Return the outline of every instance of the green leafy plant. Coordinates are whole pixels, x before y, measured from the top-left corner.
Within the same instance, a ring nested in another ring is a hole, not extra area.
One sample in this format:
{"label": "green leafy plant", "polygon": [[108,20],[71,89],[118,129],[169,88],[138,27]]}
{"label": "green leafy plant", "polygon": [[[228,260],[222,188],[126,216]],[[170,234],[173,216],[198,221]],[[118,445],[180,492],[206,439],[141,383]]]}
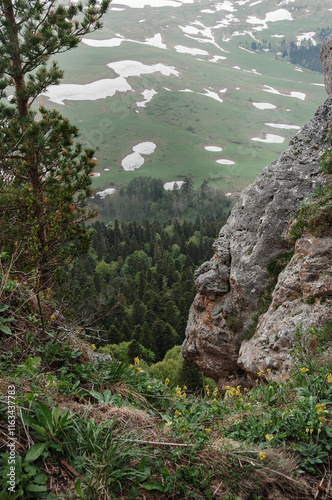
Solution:
{"label": "green leafy plant", "polygon": [[[12,317],[7,318],[3,316],[0,316],[0,331],[8,335],[12,335],[10,334],[12,333],[10,328],[8,325],[8,324],[16,320],[14,319],[16,318]],[[0,304],[0,314],[4,313],[9,307],[8,305]]]}
{"label": "green leafy plant", "polygon": [[93,398],[97,400],[99,404],[109,404],[111,403],[116,405],[117,406],[121,406],[122,400],[119,394],[113,394],[111,390],[107,389],[102,393],[98,392],[99,391],[89,390],[88,392]]}
{"label": "green leafy plant", "polygon": [[303,235],[304,231],[309,231],[316,236],[321,237],[327,236],[331,234],[332,222],[332,186],[328,184],[323,187],[317,189],[316,193],[309,198],[302,206],[298,212],[295,221],[291,226],[290,232],[289,234],[290,240],[294,242]]}

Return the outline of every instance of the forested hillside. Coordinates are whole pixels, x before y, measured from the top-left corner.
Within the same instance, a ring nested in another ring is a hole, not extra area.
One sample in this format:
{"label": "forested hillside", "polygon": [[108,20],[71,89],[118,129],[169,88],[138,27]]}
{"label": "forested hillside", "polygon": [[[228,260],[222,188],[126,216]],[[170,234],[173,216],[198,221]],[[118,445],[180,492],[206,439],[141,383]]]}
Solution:
{"label": "forested hillside", "polygon": [[140,185],[150,186],[150,192],[138,189],[133,194],[134,206],[146,206],[146,210],[136,211],[138,219],[148,213],[151,205],[170,217],[176,205],[183,216],[187,212],[189,217],[195,215],[195,220],[165,218],[165,222],[146,220],[142,223],[115,220],[108,225],[98,221],[92,224],[92,250],[74,261],[60,276],[57,288],[58,297],[65,301],[67,313],[71,311],[72,319],[86,326],[96,345],[115,344],[134,339],[155,354],[155,361],[161,360],[169,349],[183,341],[189,308],[195,295],[194,270],[202,263],[212,257],[212,245],[227,217],[229,201],[220,199],[220,193],[209,190],[205,187],[196,192],[188,191],[185,186],[178,191],[170,193],[159,190],[156,195],[154,188],[157,181],[148,184],[144,180],[132,182],[119,198],[119,209],[127,206],[128,192]]}
{"label": "forested hillside", "polygon": [[99,209],[100,218],[110,224],[115,218],[122,222],[136,222],[142,224],[145,220],[154,221],[165,221],[173,219],[195,221],[198,215],[209,220],[219,219],[231,205],[231,201],[226,198],[223,191],[212,187],[209,181],[205,179],[196,191],[193,187],[193,182],[191,176],[185,176],[173,190],[165,190],[163,180],[140,176],[133,179],[127,186],[123,186],[110,197],[104,197],[96,192],[92,203]]}

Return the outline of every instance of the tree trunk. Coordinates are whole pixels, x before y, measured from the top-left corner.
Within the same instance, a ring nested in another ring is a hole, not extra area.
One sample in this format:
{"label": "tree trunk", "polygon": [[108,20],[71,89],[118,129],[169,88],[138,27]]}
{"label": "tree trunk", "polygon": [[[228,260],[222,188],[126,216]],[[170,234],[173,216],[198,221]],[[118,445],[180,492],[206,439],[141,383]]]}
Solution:
{"label": "tree trunk", "polygon": [[[43,188],[42,189],[41,174],[37,156],[37,152],[34,147],[32,153],[26,160],[26,165],[32,190],[35,196],[34,205],[34,217],[39,227],[37,231],[37,236],[40,248],[40,253],[37,264],[38,276],[36,286],[37,290],[44,289],[50,287],[50,274],[44,261],[45,259],[46,234],[44,217]],[[16,97],[17,101],[18,117],[23,120],[29,117],[29,107],[26,92],[25,74],[23,69],[20,48],[19,36],[16,22],[14,9],[12,0],[1,0],[4,14],[9,26],[8,30],[8,34],[12,50],[11,58],[12,76],[14,81]],[[31,149],[31,144],[27,144],[27,150]]]}

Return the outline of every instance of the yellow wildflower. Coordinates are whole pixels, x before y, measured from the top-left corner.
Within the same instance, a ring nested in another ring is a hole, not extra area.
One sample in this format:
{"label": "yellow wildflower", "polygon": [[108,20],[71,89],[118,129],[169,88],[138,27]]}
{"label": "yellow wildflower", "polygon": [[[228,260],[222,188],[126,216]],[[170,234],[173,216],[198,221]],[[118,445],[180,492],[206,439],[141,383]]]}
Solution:
{"label": "yellow wildflower", "polygon": [[317,412],[318,415],[320,415],[324,413],[327,413],[326,407],[327,406],[323,403],[319,404],[316,404]]}
{"label": "yellow wildflower", "polygon": [[206,428],[205,431],[207,432],[211,432],[211,429],[210,428]]}
{"label": "yellow wildflower", "polygon": [[152,386],[150,385],[148,385],[147,389],[150,390],[152,389]]}
{"label": "yellow wildflower", "polygon": [[184,384],[183,389],[186,390],[187,390],[187,388]]}
{"label": "yellow wildflower", "polygon": [[91,350],[96,350],[96,348],[95,344],[92,344],[91,348],[93,349]]}
{"label": "yellow wildflower", "polygon": [[264,460],[266,457],[266,456],[265,452],[261,452],[259,455],[260,460]]}
{"label": "yellow wildflower", "polygon": [[134,360],[135,365],[139,365],[139,361],[140,362],[138,357],[135,357]]}
{"label": "yellow wildflower", "polygon": [[332,381],[332,375],[330,372],[327,376],[327,380],[330,384]]}
{"label": "yellow wildflower", "polygon": [[270,443],[274,438],[275,437],[271,434],[266,434],[265,437]]}
{"label": "yellow wildflower", "polygon": [[168,386],[170,381],[169,378],[166,378],[165,382],[165,386]]}
{"label": "yellow wildflower", "polygon": [[176,410],[175,413],[177,416],[181,415],[181,412],[178,410]]}
{"label": "yellow wildflower", "polygon": [[260,369],[259,372],[257,372],[258,377],[260,377],[264,374],[264,370]]}
{"label": "yellow wildflower", "polygon": [[304,367],[303,366],[300,370],[301,373],[305,373],[310,370],[307,369],[309,368]]}

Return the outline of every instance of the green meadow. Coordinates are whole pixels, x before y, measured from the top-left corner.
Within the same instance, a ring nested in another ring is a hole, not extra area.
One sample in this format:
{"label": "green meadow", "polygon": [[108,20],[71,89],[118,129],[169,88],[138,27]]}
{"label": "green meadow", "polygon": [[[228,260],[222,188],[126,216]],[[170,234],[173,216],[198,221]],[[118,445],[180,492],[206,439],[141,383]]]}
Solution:
{"label": "green meadow", "polygon": [[[117,92],[114,96],[95,100],[65,101],[65,105],[55,104],[45,97],[40,98],[41,103],[58,109],[80,128],[80,141],[94,148],[99,163],[95,171],[101,175],[93,179],[93,187],[97,190],[113,186],[126,185],[136,176],[149,176],[161,178],[165,181],[180,180],[190,174],[196,187],[206,179],[225,192],[237,192],[252,182],[259,172],[283,151],[297,131],[272,127],[265,124],[272,123],[302,126],[312,117],[317,108],[326,98],[322,74],[304,69],[299,71],[280,56],[277,49],[281,39],[271,35],[284,34],[285,40],[296,41],[296,36],[308,31],[313,32],[326,26],[326,2],[317,2],[314,8],[305,1],[303,7],[292,11],[293,21],[268,22],[268,30],[254,31],[254,26],[247,22],[249,14],[263,19],[267,12],[278,10],[277,2],[270,0],[250,7],[234,5],[238,10],[231,13],[238,21],[226,27],[210,29],[216,44],[207,41],[207,36],[201,33],[187,35],[179,26],[200,29],[215,27],[231,11],[221,10],[213,14],[201,11],[212,8],[209,1],[204,0],[180,7],[140,8],[123,7],[125,11],[111,10],[105,18],[103,29],[89,36],[94,39],[125,38],[121,45],[112,47],[92,47],[83,43],[75,50],[59,56],[59,63],[66,73],[63,83],[86,84],[102,79],[113,79],[120,76],[106,64],[118,61],[131,60],[150,65],[161,63],[178,71],[179,76],[165,76],[158,72],[126,77],[133,91]],[[144,164],[136,171],[125,171],[121,164],[122,158],[132,153],[133,146],[144,141],[154,142],[157,146],[154,153],[146,156]],[[253,39],[271,44],[269,52],[252,52],[251,45]],[[208,51],[208,55],[195,55],[177,52],[176,45]],[[159,33],[168,50],[142,43]],[[285,138],[281,144],[252,141],[254,137],[264,140],[267,133]],[[145,107],[138,107],[137,102],[144,100],[142,91],[154,89],[157,93]],[[253,102],[274,104],[274,109],[255,109]],[[222,147],[222,152],[210,152],[203,148],[210,145]],[[290,96],[291,91],[305,94],[305,100]],[[232,160],[235,164],[229,165],[215,163],[220,159]],[[215,56],[227,57],[217,62],[208,61]],[[212,92],[224,102],[207,96]],[[268,87],[275,89],[280,94],[267,92]],[[121,9],[120,3],[113,6]]]}

